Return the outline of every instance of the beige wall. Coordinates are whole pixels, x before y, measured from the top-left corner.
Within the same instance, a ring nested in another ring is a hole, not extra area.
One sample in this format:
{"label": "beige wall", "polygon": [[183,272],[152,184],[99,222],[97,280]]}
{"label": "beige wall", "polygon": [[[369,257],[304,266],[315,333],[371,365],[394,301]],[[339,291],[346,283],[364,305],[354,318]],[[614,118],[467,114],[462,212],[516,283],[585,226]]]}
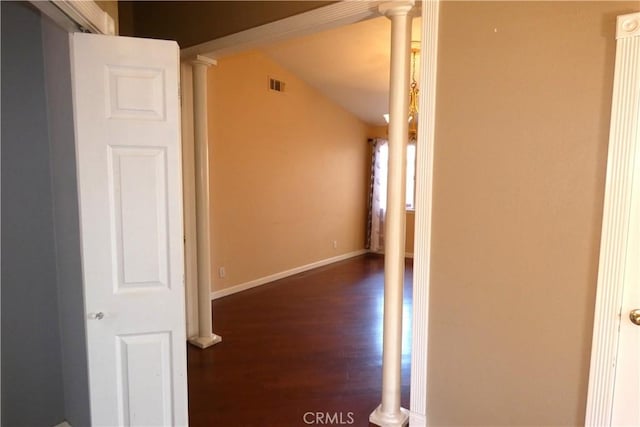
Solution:
{"label": "beige wall", "polygon": [[[213,289],[218,290],[317,261],[363,249],[366,215],[368,163],[367,148],[367,126],[352,115],[323,97],[316,91],[261,53],[251,52],[220,60],[209,72],[210,141],[211,145],[212,235],[214,280]],[[268,76],[286,81],[286,92],[279,93],[268,90]],[[226,270],[226,278],[220,279],[216,273],[222,265]],[[338,243],[337,250],[332,246],[335,239]]]}
{"label": "beige wall", "polygon": [[177,40],[180,46],[184,48],[291,16],[333,3],[333,1],[317,1],[313,0],[295,1],[214,1],[120,1],[120,11],[122,15],[121,34],[140,37],[157,38]]}
{"label": "beige wall", "polygon": [[583,425],[584,417],[598,257],[615,44],[615,16],[638,9],[638,2],[443,2],[441,12],[436,121],[428,386],[429,425],[505,425]]}
{"label": "beige wall", "polygon": [[387,138],[388,136],[388,127],[386,126],[370,126],[368,130],[368,137],[371,138]]}
{"label": "beige wall", "polygon": [[414,251],[414,240],[415,218],[415,211],[406,211],[405,217],[406,221],[405,249],[405,254],[409,254],[413,255]]}

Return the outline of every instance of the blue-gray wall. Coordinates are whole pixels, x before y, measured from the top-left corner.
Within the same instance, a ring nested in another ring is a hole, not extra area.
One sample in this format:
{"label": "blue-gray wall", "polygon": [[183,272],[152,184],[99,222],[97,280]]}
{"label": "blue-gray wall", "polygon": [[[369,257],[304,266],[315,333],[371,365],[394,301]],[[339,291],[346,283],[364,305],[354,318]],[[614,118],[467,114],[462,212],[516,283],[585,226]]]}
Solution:
{"label": "blue-gray wall", "polygon": [[2,204],[1,269],[1,312],[2,426],[13,427],[23,426],[34,427],[54,425],[65,420],[60,341],[51,173],[40,14],[26,4],[1,1],[1,105],[2,109],[1,142],[1,200]]}
{"label": "blue-gray wall", "polygon": [[58,296],[60,315],[60,326],[65,413],[65,418],[73,427],[88,426],[90,422],[84,300],[83,293],[76,166],[69,43],[69,34],[51,20],[43,16],[42,23],[46,88],[48,107],[49,135],[52,173],[53,203],[57,269]]}
{"label": "blue-gray wall", "polygon": [[25,3],[2,2],[2,313],[2,426],[51,426],[65,420],[76,427],[90,425],[87,364],[80,248],[78,208],[68,34]]}

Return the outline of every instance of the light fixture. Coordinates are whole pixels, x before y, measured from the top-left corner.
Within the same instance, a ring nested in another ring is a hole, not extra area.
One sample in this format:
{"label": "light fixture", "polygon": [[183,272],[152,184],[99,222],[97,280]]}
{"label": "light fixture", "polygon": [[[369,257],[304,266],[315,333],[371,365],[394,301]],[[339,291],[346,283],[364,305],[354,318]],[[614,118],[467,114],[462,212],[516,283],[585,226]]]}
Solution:
{"label": "light fixture", "polygon": [[[418,100],[419,90],[417,81],[415,76],[416,70],[416,58],[420,50],[420,41],[411,41],[411,78],[409,96],[409,110],[408,114],[409,130],[409,140],[416,140],[417,136],[418,106]],[[389,123],[389,113],[383,114],[383,116],[387,124]]]}
{"label": "light fixture", "polygon": [[416,78],[415,79],[416,65],[416,58],[420,50],[419,42],[411,42],[411,78],[409,98],[409,140],[416,140],[417,138],[418,105],[418,100],[419,90]]}

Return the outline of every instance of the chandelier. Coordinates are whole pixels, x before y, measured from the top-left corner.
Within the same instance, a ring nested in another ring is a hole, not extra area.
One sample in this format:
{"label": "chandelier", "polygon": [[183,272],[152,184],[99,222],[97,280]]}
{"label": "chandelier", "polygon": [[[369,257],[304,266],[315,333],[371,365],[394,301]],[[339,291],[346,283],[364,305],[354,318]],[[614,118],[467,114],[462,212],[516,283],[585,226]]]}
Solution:
{"label": "chandelier", "polygon": [[[411,79],[409,93],[409,106],[408,119],[409,125],[408,132],[410,141],[415,141],[417,138],[418,104],[419,89],[415,74],[416,72],[416,64],[417,56],[420,51],[420,41],[411,41]],[[383,115],[385,120],[389,124],[389,113]]]}
{"label": "chandelier", "polygon": [[416,58],[420,50],[419,46],[419,42],[412,42],[411,53],[411,79],[409,95],[409,111],[408,115],[409,125],[409,140],[416,140],[417,138],[418,105],[418,100],[419,90],[417,81],[415,77],[416,63]]}

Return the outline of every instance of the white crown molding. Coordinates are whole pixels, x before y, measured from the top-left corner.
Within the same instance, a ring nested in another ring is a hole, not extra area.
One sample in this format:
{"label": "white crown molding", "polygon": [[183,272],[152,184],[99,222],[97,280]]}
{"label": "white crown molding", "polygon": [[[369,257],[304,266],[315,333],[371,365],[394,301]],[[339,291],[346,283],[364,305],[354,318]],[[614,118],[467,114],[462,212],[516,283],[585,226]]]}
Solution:
{"label": "white crown molding", "polygon": [[416,188],[413,263],[413,327],[412,338],[410,399],[411,425],[426,426],[427,402],[427,367],[429,308],[432,208],[436,99],[436,85],[438,48],[439,0],[423,0],[422,5],[422,37],[421,50],[424,65],[421,70],[421,96],[419,102],[419,117],[418,140],[416,150]]}
{"label": "white crown molding", "polygon": [[359,250],[344,254],[311,263],[291,269],[273,274],[247,282],[236,285],[231,287],[216,291],[211,292],[210,296],[212,300],[220,298],[253,288],[278,280],[313,269],[351,258],[365,254],[369,252],[368,250]]}
{"label": "white crown molding", "polygon": [[638,36],[640,35],[640,12],[630,14],[617,16],[616,39]]}
{"label": "white crown molding", "polygon": [[640,93],[640,62],[640,39],[637,25],[640,14],[618,16],[618,28],[607,167],[595,312],[585,426],[611,426],[619,333],[620,318],[626,264],[637,261],[627,259],[627,242],[629,234],[633,173],[636,167],[633,154],[640,149],[640,142],[637,137],[640,125],[640,107],[638,97],[628,95]]}
{"label": "white crown molding", "polygon": [[185,59],[201,55],[216,59],[246,50],[260,47],[272,43],[290,38],[302,36],[373,18],[378,17],[378,1],[343,1],[313,10],[307,12],[233,34],[186,48],[181,51],[181,58]]}
{"label": "white crown molding", "polygon": [[74,32],[82,30],[98,34],[115,35],[115,26],[113,18],[101,8],[92,0],[51,0],[47,1],[37,0],[32,0],[30,3],[67,31]]}

